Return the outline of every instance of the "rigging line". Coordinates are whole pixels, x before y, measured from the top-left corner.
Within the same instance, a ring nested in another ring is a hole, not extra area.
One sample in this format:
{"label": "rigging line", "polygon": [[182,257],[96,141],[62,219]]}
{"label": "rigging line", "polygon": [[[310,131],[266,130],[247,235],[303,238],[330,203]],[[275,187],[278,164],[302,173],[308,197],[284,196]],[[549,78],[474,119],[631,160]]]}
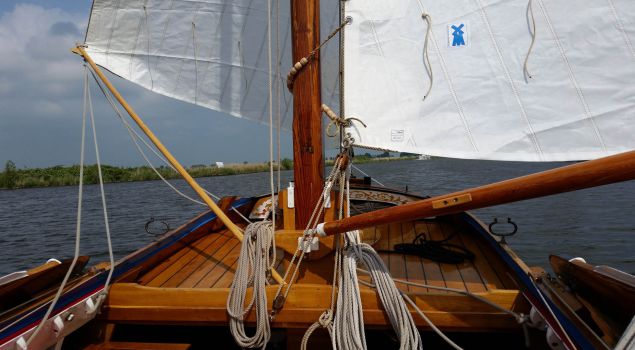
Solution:
{"label": "rigging line", "polygon": [[428,48],[429,38],[432,28],[432,23],[431,16],[426,13],[422,13],[422,17],[427,23],[426,33],[424,41],[423,54],[423,63],[429,78],[429,85],[427,90],[423,98],[425,100],[429,95],[431,91],[434,81],[433,72],[428,53]]}
{"label": "rigging line", "polygon": [[502,52],[496,40],[488,17],[482,2],[481,0],[475,0],[479,8],[482,19],[486,26],[488,33],[498,57],[499,61],[511,90],[519,107],[521,115],[525,122],[529,130],[529,137],[540,160],[544,160],[544,155],[541,147],[539,143],[535,132],[531,123],[523,102],[518,91],[507,66],[505,63]]}
{"label": "rigging line", "polygon": [[88,79],[87,68],[85,65],[84,78],[84,99],[82,117],[82,125],[79,172],[78,197],[78,201],[76,219],[76,229],[74,255],[66,274],[59,287],[45,314],[42,318],[32,334],[26,342],[27,346],[34,340],[43,327],[46,321],[52,312],[60,297],[70,277],[79,257],[80,252],[81,232],[83,193],[84,164],[85,156],[85,140],[86,128],[87,110],[88,106],[87,101]]}
{"label": "rigging line", "polygon": [[280,82],[281,78],[281,64],[280,59],[281,55],[280,46],[280,0],[275,0],[276,2],[275,18],[276,26],[276,46],[275,50],[276,54],[275,91],[276,89],[276,110],[277,156],[277,189],[280,190],[281,186],[281,95],[281,86]]}
{"label": "rigging line", "polygon": [[[274,269],[276,262],[276,247],[275,236],[277,203],[276,202],[274,176],[274,167],[273,163],[274,159],[273,131],[274,127],[273,122],[273,79],[272,75],[273,71],[272,64],[272,32],[271,23],[272,11],[271,0],[267,0],[267,34],[268,56],[268,85],[269,101],[268,105],[269,119],[269,156],[270,160],[269,165],[272,215],[272,238],[273,256],[269,269]],[[267,313],[265,309],[265,315]]]}
{"label": "rigging line", "polygon": [[[113,100],[112,97],[103,86],[96,76],[93,71],[88,69],[102,92],[120,120],[128,130],[133,141],[137,147],[138,150],[149,166],[159,177],[159,178],[178,194],[187,199],[195,203],[205,206],[207,205],[188,196],[179,190],[160,174],[156,168],[151,162],[138,144],[138,139],[163,162],[174,171],[176,171],[176,169],[142,137],[138,133],[125,119],[117,106]],[[252,222],[238,210],[232,206],[231,210],[233,211],[248,223]],[[220,201],[220,197],[212,193],[205,189],[202,190],[215,199]]]}
{"label": "rigging line", "polygon": [[621,33],[626,44],[630,50],[632,56],[635,58],[635,50],[628,35],[626,31],[623,23],[619,16],[617,11],[613,0],[607,0],[608,3],[614,18],[618,26],[618,28]]}
{"label": "rigging line", "polygon": [[528,61],[533,49],[535,43],[536,35],[536,24],[533,9],[533,5],[532,7],[533,0],[529,0],[528,3],[526,15],[527,15],[528,26],[531,36],[531,42],[526,55],[523,66],[523,72],[526,82],[528,82],[528,79],[532,79],[534,77],[529,73],[528,66]]}
{"label": "rigging line", "polygon": [[586,114],[586,119],[589,121],[602,148],[605,153],[608,151],[602,136],[597,126],[593,115],[587,102],[581,87],[578,82],[571,65],[560,40],[554,28],[546,8],[541,0],[538,0],[539,6],[548,26],[563,61],[567,68],[569,78],[574,87]]}
{"label": "rigging line", "polygon": [[91,124],[94,143],[96,160],[97,166],[101,197],[105,228],[110,264],[108,275],[104,284],[104,288],[102,293],[99,297],[97,304],[99,306],[104,298],[111,280],[114,270],[115,265],[112,244],[106,201],[102,171],[97,136],[92,99],[89,86],[87,93]]}
{"label": "rigging line", "polygon": [[370,178],[371,178],[371,180],[376,182],[379,185],[383,187],[387,187],[385,185],[376,179],[372,177],[366,173],[358,167],[353,164],[351,164],[352,167],[364,175]]}

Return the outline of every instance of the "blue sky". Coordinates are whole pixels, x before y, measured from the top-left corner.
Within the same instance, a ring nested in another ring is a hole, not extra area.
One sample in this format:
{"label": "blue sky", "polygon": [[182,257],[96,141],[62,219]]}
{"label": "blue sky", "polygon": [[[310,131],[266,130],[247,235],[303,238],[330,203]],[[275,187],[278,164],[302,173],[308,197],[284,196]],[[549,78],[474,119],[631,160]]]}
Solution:
{"label": "blue sky", "polygon": [[[85,0],[69,1],[42,0],[14,1],[2,0],[0,7],[0,164],[12,159],[19,167],[40,167],[60,164],[67,165],[78,163],[79,157],[83,78],[82,61],[68,50],[83,38],[92,1]],[[268,160],[268,127],[154,94],[113,76],[112,80],[129,102],[180,161],[186,165],[211,163],[215,161],[234,162],[259,162]],[[123,127],[98,91],[93,90],[101,154],[103,163],[115,165],[140,165],[145,164]],[[282,156],[291,158],[291,136],[283,132],[282,145]],[[94,156],[89,156],[86,161],[94,163]]]}

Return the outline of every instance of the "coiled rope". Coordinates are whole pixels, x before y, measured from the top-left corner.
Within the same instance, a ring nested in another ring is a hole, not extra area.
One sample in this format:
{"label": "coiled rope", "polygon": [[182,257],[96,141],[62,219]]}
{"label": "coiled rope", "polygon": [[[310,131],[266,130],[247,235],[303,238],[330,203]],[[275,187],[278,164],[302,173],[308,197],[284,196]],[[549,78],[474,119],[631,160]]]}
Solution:
{"label": "coiled rope", "polygon": [[[230,317],[230,331],[239,346],[245,348],[255,348],[260,347],[264,349],[270,338],[271,334],[267,308],[266,285],[267,273],[275,261],[275,248],[273,239],[274,229],[270,221],[263,221],[248,225],[245,231],[237,267],[227,300],[227,310]],[[247,335],[244,324],[245,318],[255,305],[256,312],[256,330],[252,336]],[[245,307],[247,288],[254,287],[251,299]]]}

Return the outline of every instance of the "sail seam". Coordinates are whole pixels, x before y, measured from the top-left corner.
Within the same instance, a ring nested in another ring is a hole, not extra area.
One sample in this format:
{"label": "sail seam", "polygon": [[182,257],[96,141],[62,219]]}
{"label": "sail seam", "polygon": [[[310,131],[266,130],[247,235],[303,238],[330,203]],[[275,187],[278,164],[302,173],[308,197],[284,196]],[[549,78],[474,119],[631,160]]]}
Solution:
{"label": "sail seam", "polygon": [[635,57],[635,50],[626,31],[622,21],[621,20],[618,14],[614,4],[613,0],[607,0],[608,3],[614,18],[616,22],[618,27],[618,31],[621,33],[624,40],[630,51],[634,59]]}
{"label": "sail seam", "polygon": [[109,54],[112,41],[117,22],[117,17],[121,3],[121,0],[119,0],[113,11],[113,16],[112,25],[108,39],[108,42],[106,48],[106,61],[109,66]]}
{"label": "sail seam", "polygon": [[[183,60],[179,66],[178,72],[176,78],[176,80],[173,86],[172,91],[177,91],[177,90],[179,86],[180,80],[183,70],[183,66],[185,65],[185,61]],[[185,46],[185,51],[182,56],[186,56],[188,51],[189,51],[190,41],[192,38],[192,36],[188,36],[188,41],[186,45]],[[192,24],[194,24],[196,20],[198,13],[198,5],[197,7],[192,18]]]}
{"label": "sail seam", "polygon": [[530,121],[523,103],[519,93],[512,78],[508,68],[504,60],[502,53],[493,33],[490,22],[484,8],[483,4],[481,0],[476,0],[479,7],[480,13],[483,20],[484,21],[489,35],[498,57],[500,65],[503,69],[506,78],[510,86],[512,92],[520,109],[521,115],[526,123],[530,133],[529,137],[533,145],[535,150],[538,154],[540,161],[544,158],[543,152],[538,141],[532,125]]}
{"label": "sail seam", "polygon": [[[134,42],[134,46],[132,48],[132,55],[130,56],[129,65],[129,76],[131,80],[133,76],[133,65],[135,56],[139,55],[141,54],[137,54],[139,45],[138,44],[139,38],[142,28],[143,18],[139,17],[139,23],[137,27],[137,31]],[[144,11],[145,9],[145,4],[144,6]]]}
{"label": "sail seam", "polygon": [[550,18],[544,5],[542,0],[538,0],[539,5],[556,45],[567,68],[569,77],[574,87],[584,109],[586,115],[586,119],[589,120],[604,153],[606,153],[607,149],[603,139],[597,126],[593,115],[587,102],[583,92],[578,82],[568,58],[557,34],[553,26]]}
{"label": "sail seam", "polygon": [[[432,30],[430,34],[433,43],[437,54],[442,71],[447,82],[449,91],[457,108],[458,115],[464,127],[467,134],[468,138],[474,150],[478,153],[479,149],[477,145],[468,122],[462,105],[459,100],[455,90],[454,85],[450,76],[444,59],[435,36],[434,30]],[[421,0],[417,0],[420,7],[420,12],[426,12],[423,4]]]}

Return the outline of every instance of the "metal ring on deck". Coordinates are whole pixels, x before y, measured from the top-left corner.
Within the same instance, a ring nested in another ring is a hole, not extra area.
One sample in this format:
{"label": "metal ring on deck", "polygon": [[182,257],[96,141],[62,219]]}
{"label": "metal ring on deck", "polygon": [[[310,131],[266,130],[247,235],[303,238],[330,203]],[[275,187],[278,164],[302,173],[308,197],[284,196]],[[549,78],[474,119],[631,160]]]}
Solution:
{"label": "metal ring on deck", "polygon": [[[170,227],[168,223],[167,222],[162,220],[160,221],[157,220],[153,217],[151,217],[146,223],[144,227],[146,233],[157,236],[162,235],[170,231]],[[158,222],[164,225],[165,229],[161,232],[153,232],[150,227],[150,225],[155,222]]]}

